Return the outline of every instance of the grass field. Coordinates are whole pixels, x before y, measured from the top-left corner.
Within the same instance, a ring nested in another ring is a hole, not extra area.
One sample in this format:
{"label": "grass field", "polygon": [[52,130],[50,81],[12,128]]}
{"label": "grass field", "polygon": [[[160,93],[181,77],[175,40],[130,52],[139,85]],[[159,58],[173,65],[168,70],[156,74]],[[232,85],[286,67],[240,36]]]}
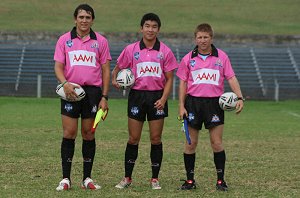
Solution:
{"label": "grass field", "polygon": [[225,193],[215,191],[215,171],[207,131],[202,131],[200,137],[200,143],[197,150],[196,167],[196,179],[198,183],[198,189],[186,192],[175,190],[182,183],[178,180],[185,178],[182,153],[183,149],[184,135],[179,131],[180,123],[176,120],[177,110],[177,101],[170,101],[170,117],[166,119],[163,138],[164,148],[164,158],[160,178],[163,189],[159,191],[152,191],[149,186],[150,168],[148,130],[146,125],[144,129],[137,162],[133,175],[134,183],[128,190],[117,190],[114,186],[123,177],[123,157],[127,138],[126,99],[113,99],[109,101],[110,112],[106,121],[101,124],[96,133],[97,150],[93,172],[93,178],[102,185],[102,190],[93,192],[81,190],[79,186],[82,175],[81,144],[81,136],[77,137],[76,148],[72,172],[73,188],[67,192],[56,192],[55,189],[61,177],[60,156],[60,145],[62,136],[59,109],[59,99],[12,98],[8,97],[0,97],[0,157],[1,161],[0,172],[0,197],[122,197],[240,197],[299,197],[300,171],[300,101],[268,102],[246,101],[244,111],[238,116],[233,113],[226,113],[226,121],[224,138],[227,155],[226,174],[225,178],[231,189]]}
{"label": "grass field", "polygon": [[197,24],[204,22],[211,23],[217,33],[236,34],[265,34],[298,35],[300,31],[300,25],[299,4],[299,0],[253,0],[249,1],[243,0],[215,0],[207,1],[191,0],[187,1],[177,0],[154,0],[150,1],[132,0],[125,1],[121,0],[100,0],[102,1],[90,0],[84,1],[80,0],[67,0],[63,1],[57,0],[0,0],[0,23],[1,31],[44,31],[51,32],[55,31],[64,32],[70,29],[73,23],[72,15],[76,6],[82,2],[86,2],[90,4],[94,7],[96,14],[96,20],[94,26],[95,30],[106,32],[135,32],[139,31],[139,24],[141,16],[147,12],[155,12],[161,17],[162,23],[162,32],[192,32]]}

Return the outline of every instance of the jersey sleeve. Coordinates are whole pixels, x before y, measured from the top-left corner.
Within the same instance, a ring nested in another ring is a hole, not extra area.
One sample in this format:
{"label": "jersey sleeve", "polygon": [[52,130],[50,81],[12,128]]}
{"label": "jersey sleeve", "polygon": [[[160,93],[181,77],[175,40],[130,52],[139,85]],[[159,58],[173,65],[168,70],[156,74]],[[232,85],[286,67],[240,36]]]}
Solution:
{"label": "jersey sleeve", "polygon": [[189,72],[189,61],[190,53],[185,56],[184,57],[181,61],[179,65],[178,69],[176,73],[177,77],[184,81],[187,81],[188,80]]}
{"label": "jersey sleeve", "polygon": [[65,44],[64,40],[65,40],[63,36],[61,36],[58,40],[56,44],[54,55],[54,61],[56,61],[61,63],[66,64],[65,46]]}
{"label": "jersey sleeve", "polygon": [[129,46],[125,47],[119,56],[117,60],[117,64],[119,68],[120,69],[124,69],[129,67],[132,63],[131,61],[132,57],[130,55],[131,49],[130,51]]}
{"label": "jersey sleeve", "polygon": [[178,68],[178,64],[176,59],[172,51],[170,49],[169,52],[166,54],[164,68],[164,72],[167,72],[172,71]]}
{"label": "jersey sleeve", "polygon": [[233,77],[234,75],[235,77],[235,73],[232,67],[231,62],[228,56],[226,54],[226,57],[224,63],[224,78],[227,80]]}
{"label": "jersey sleeve", "polygon": [[107,40],[106,39],[102,39],[101,42],[101,46],[100,50],[101,50],[99,54],[100,54],[100,64],[102,65],[106,63],[108,59],[110,62],[112,59],[111,57],[109,45]]}

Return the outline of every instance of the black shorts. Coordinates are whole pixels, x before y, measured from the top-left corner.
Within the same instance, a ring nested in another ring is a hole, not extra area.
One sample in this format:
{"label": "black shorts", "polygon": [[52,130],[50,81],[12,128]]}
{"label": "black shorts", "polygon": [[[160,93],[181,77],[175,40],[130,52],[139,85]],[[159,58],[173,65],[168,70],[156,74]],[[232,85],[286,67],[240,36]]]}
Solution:
{"label": "black shorts", "polygon": [[197,130],[201,130],[202,128],[203,122],[206,129],[209,129],[216,126],[224,124],[224,112],[219,106],[218,97],[211,98],[195,97],[188,95],[186,98],[185,103],[185,107],[188,113],[188,121],[191,127],[197,129]]}
{"label": "black shorts", "polygon": [[82,119],[91,118],[95,118],[98,108],[99,103],[102,97],[102,90],[100,87],[90,86],[82,86],[82,87],[86,93],[86,95],[81,101],[73,102],[69,102],[62,99],[61,100],[61,114],[73,118],[77,118],[81,117]]}
{"label": "black shorts", "polygon": [[147,116],[148,121],[161,119],[167,117],[168,117],[168,105],[167,100],[164,107],[164,109],[160,110],[154,108],[154,104],[157,100],[161,98],[163,94],[163,91],[149,91],[135,90],[131,89],[129,94],[128,97],[128,107],[127,109],[128,117],[137,120],[141,121],[145,121]]}

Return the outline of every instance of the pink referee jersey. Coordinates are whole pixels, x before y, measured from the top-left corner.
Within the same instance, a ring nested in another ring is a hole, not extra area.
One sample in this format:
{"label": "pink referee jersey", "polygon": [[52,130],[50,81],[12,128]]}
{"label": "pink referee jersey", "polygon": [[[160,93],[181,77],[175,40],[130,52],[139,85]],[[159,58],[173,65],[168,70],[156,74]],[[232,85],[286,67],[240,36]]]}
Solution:
{"label": "pink referee jersey", "polygon": [[212,45],[212,52],[205,60],[199,55],[197,45],[193,50],[183,57],[180,64],[176,74],[180,79],[187,82],[187,94],[197,97],[218,97],[223,94],[224,90],[224,80],[227,80],[236,75],[233,70],[229,59],[226,53]]}
{"label": "pink referee jersey", "polygon": [[64,64],[64,76],[69,82],[73,82],[78,84],[82,86],[87,85],[102,87],[102,72],[101,65],[105,64],[109,60],[110,62],[111,58],[108,42],[106,38],[95,32],[91,30],[89,36],[83,40],[78,37],[76,31],[75,26],[71,31],[61,36],[57,42],[55,50],[54,59],[56,61]]}
{"label": "pink referee jersey", "polygon": [[169,72],[177,68],[178,64],[174,55],[172,51],[162,42],[157,39],[155,44],[152,49],[147,49],[143,41],[143,40],[133,43],[129,45],[124,49],[120,55],[117,60],[117,64],[120,69],[129,68],[133,71],[136,80],[132,89],[139,90],[147,90],[151,91],[158,90],[163,90],[166,81],[164,73]]}

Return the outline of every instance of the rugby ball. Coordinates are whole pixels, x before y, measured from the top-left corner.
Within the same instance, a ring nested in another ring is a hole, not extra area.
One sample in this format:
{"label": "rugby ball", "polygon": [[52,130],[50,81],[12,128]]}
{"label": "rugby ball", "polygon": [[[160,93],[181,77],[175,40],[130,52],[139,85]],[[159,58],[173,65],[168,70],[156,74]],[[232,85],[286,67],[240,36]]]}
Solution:
{"label": "rugby ball", "polygon": [[219,98],[219,104],[220,108],[224,110],[225,111],[231,111],[235,110],[238,99],[237,95],[235,93],[231,92],[226,92],[222,94]]}
{"label": "rugby ball", "polygon": [[135,78],[133,72],[129,69],[123,69],[119,71],[116,78],[116,82],[118,83],[121,88],[126,89],[130,87],[134,84],[135,80]]}
{"label": "rugby ball", "polygon": [[[84,98],[86,94],[83,88],[79,85],[75,83],[69,82],[67,82],[72,84],[80,87],[78,88],[76,88],[74,89],[78,97],[73,101],[79,101]],[[63,86],[62,84],[59,84],[56,89],[56,93],[64,100],[69,101],[66,97]]]}

